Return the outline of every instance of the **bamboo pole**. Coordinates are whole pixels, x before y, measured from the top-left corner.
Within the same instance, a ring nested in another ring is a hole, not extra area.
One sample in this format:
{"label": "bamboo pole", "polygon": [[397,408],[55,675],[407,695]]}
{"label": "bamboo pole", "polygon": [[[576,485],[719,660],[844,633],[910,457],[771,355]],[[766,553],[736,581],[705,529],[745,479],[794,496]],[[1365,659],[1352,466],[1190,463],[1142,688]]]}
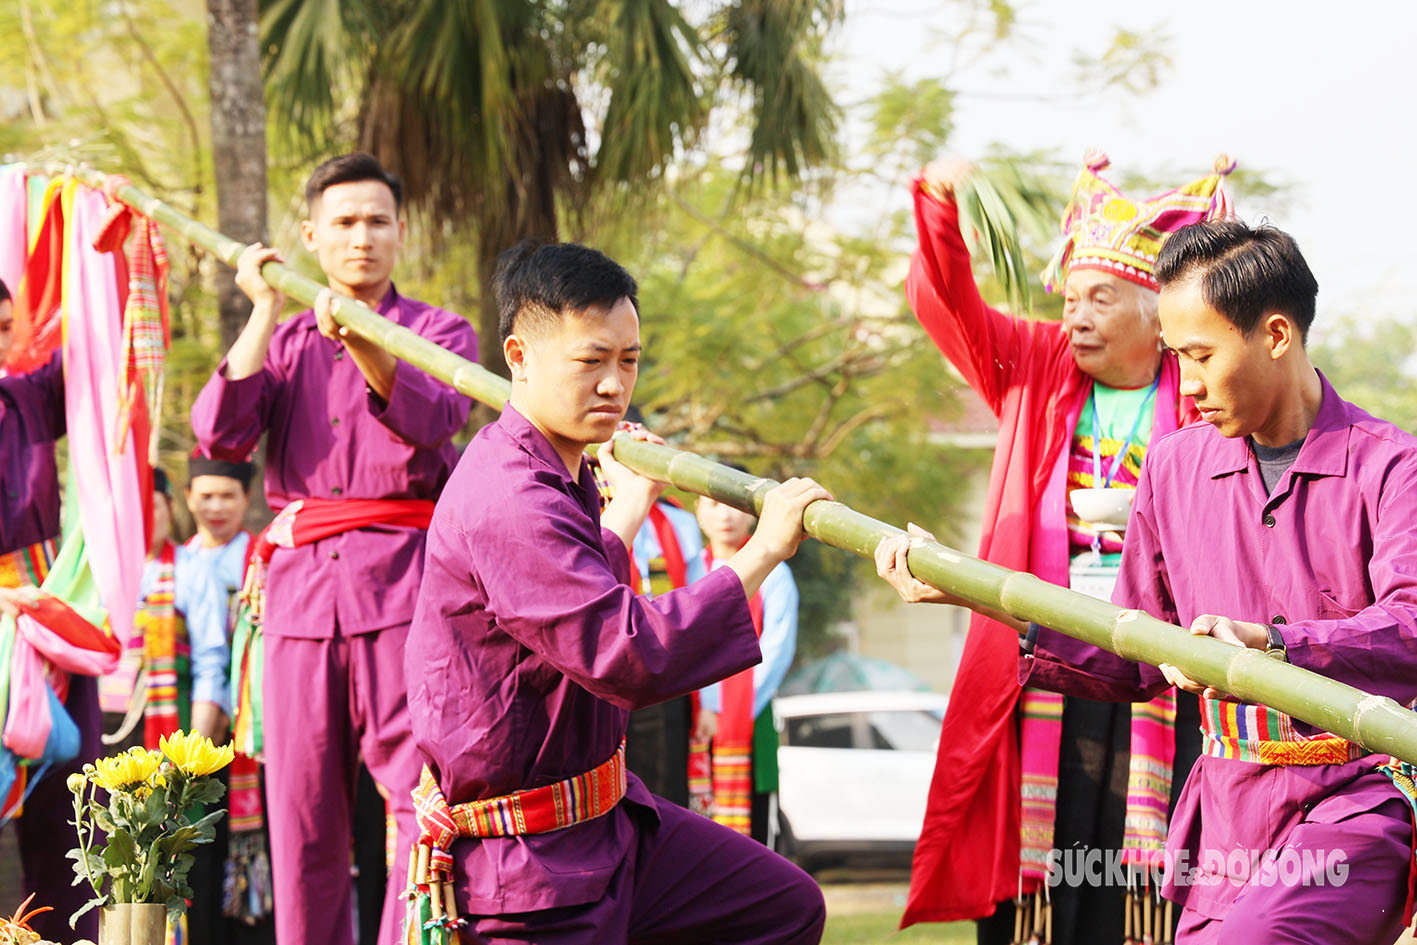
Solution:
{"label": "bamboo pole", "polygon": [[[1250,702],[1264,704],[1370,749],[1417,765],[1417,715],[1389,698],[1380,697],[1289,664],[1270,659],[1257,650],[1236,648],[1209,637],[1200,637],[1136,610],[1126,610],[1020,572],[1011,571],[939,544],[916,539],[907,559],[914,576],[977,607],[990,608],[1061,632],[1131,660],[1174,665],[1192,679]],[[510,394],[509,382],[378,315],[360,302],[337,295],[333,315],[341,325],[478,401],[500,409]],[[669,447],[617,436],[615,456],[635,471],[754,514],[761,514],[763,498],[775,483]],[[809,536],[869,559],[883,538],[904,532],[836,502],[818,501],[807,508],[803,523]],[[234,266],[244,246],[128,185],[117,187],[113,196]],[[278,263],[268,262],[261,271],[269,283],[292,298],[309,305],[323,286]],[[91,186],[101,189],[105,176],[88,168],[46,167],[47,174],[70,173]]]}

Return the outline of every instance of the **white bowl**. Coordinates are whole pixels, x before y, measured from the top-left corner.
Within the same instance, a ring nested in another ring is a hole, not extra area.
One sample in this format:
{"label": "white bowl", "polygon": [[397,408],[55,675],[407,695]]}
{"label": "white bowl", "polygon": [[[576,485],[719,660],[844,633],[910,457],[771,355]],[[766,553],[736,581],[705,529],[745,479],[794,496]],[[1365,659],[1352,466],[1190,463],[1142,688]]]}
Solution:
{"label": "white bowl", "polygon": [[1135,489],[1121,489],[1077,488],[1070,493],[1072,507],[1078,518],[1100,530],[1117,531],[1125,530]]}

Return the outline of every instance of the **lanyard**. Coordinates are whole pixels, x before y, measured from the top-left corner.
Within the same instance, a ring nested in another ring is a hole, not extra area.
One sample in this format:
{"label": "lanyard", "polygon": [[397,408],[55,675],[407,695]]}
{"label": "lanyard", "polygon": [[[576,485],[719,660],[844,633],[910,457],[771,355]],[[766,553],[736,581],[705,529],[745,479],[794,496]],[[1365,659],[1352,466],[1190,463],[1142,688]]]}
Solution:
{"label": "lanyard", "polygon": [[1100,445],[1103,433],[1100,423],[1095,385],[1090,396],[1093,430],[1093,463],[1095,488],[1110,488],[1112,482],[1134,441],[1141,422],[1158,389],[1160,377],[1159,372],[1147,393],[1135,417],[1127,438],[1120,451],[1115,455],[1104,481],[1102,473]]}

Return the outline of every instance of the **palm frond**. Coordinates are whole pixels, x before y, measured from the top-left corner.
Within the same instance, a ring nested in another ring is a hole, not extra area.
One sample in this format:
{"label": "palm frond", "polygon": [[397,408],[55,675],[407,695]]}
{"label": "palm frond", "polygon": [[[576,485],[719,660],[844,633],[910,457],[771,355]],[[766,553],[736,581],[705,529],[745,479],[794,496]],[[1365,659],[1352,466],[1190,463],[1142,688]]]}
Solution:
{"label": "palm frond", "polygon": [[386,23],[396,18],[400,4],[367,0],[273,0],[263,6],[261,25],[265,79],[271,110],[291,140],[324,140],[346,96],[358,95],[364,78],[360,70],[369,62]]}
{"label": "palm frond", "polygon": [[1012,304],[1022,311],[1031,310],[1033,281],[1038,277],[1030,271],[1020,233],[1041,238],[1051,230],[1057,219],[1057,207],[1061,205],[1055,185],[1045,178],[1025,171],[1014,161],[998,161],[983,170],[977,169],[953,189],[961,230],[974,253],[989,259]]}
{"label": "palm frond", "polygon": [[745,175],[749,182],[799,176],[809,167],[829,161],[837,153],[836,134],[841,115],[819,74],[821,39],[843,17],[840,0],[739,0],[722,10],[720,30],[730,77],[750,90],[752,131]]}
{"label": "palm frond", "polygon": [[596,161],[597,172],[604,178],[619,184],[654,174],[675,155],[676,146],[690,144],[706,120],[708,108],[694,75],[693,62],[704,57],[702,38],[670,0],[623,0],[607,40],[609,100]]}

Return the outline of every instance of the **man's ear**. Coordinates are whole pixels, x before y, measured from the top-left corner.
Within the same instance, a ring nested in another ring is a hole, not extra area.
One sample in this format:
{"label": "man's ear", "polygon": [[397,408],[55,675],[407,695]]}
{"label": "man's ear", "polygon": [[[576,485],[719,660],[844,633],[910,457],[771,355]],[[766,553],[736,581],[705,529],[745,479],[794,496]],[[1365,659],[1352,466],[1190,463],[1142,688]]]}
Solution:
{"label": "man's ear", "polygon": [[526,369],[529,352],[529,346],[524,338],[516,334],[510,334],[503,343],[504,358],[514,380],[524,382],[526,378]]}
{"label": "man's ear", "polygon": [[315,227],[313,220],[307,218],[300,223],[300,232],[302,243],[306,250],[312,253],[316,253],[317,249],[314,237]]}
{"label": "man's ear", "polygon": [[1296,325],[1287,315],[1274,311],[1266,316],[1263,325],[1272,360],[1278,360],[1295,344],[1302,346],[1302,340]]}

